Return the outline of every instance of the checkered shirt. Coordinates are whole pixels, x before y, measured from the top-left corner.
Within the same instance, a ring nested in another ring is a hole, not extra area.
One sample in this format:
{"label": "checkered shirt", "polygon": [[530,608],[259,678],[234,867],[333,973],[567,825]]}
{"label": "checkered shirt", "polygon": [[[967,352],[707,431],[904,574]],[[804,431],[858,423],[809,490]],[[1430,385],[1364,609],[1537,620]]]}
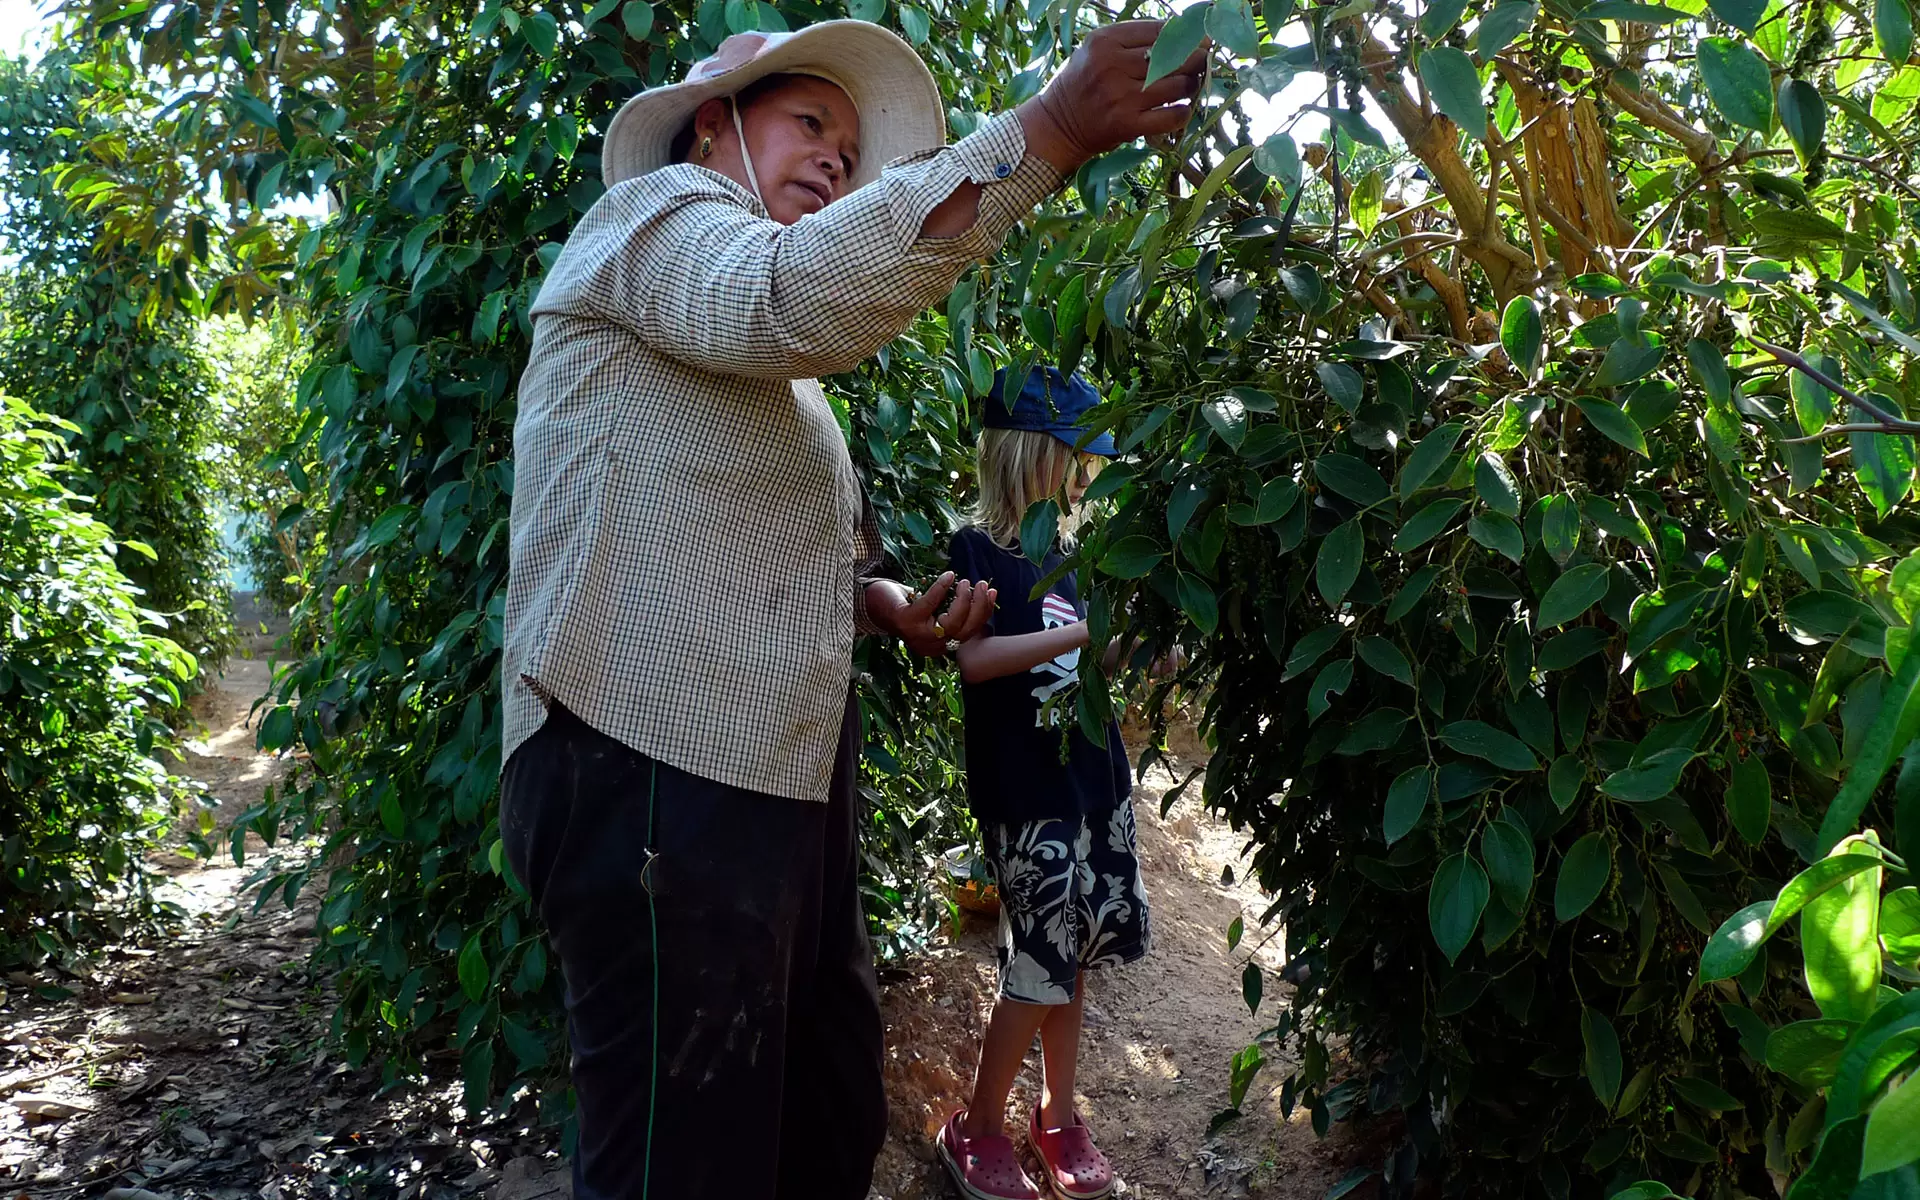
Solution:
{"label": "checkered shirt", "polygon": [[[582,220],[544,281],[534,308],[534,345],[519,391],[503,671],[506,701],[503,761],[543,723],[548,698],[633,749],[702,777],[757,792],[824,802],[828,791],[866,577],[878,568],[879,540],[837,420],[815,376],[850,371],[946,294],[965,269],[995,252],[1011,228],[1061,183],[1057,171],[1027,151],[1018,117],[1005,113],[954,145],[892,164],[878,180],[789,227],[772,222],[750,191],[700,166],[676,165],[612,187]],[[963,235],[939,240],[919,236],[928,215],[968,179],[982,187],[977,222]]]}

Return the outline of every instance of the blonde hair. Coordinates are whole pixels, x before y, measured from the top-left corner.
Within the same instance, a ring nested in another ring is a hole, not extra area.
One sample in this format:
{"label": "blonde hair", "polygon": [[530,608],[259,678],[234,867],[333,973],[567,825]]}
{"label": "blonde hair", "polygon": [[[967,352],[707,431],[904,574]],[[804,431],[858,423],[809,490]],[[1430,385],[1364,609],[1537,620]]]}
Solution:
{"label": "blonde hair", "polygon": [[1020,548],[1021,524],[1030,505],[1051,495],[1061,508],[1058,535],[1063,551],[1073,550],[1074,534],[1084,519],[1081,511],[1069,508],[1065,498],[1066,484],[1075,466],[1075,454],[1070,446],[1047,432],[993,428],[983,430],[978,449],[976,472],[977,494],[971,517],[997,543],[1008,549]]}

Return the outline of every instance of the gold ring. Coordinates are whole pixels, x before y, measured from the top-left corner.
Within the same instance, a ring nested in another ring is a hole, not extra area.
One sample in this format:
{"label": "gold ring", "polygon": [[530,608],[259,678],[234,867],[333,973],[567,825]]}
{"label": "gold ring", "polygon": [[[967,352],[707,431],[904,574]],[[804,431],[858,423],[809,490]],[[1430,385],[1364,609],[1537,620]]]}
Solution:
{"label": "gold ring", "polygon": [[935,622],[932,627],[932,631],[936,637],[945,637],[945,630],[941,623]]}

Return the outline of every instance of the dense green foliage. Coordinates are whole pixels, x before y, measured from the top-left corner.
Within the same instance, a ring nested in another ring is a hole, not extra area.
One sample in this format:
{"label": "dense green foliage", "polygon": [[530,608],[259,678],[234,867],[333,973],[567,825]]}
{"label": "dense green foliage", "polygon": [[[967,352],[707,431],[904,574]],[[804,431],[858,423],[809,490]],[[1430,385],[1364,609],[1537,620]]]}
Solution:
{"label": "dense green foliage", "polygon": [[[117,562],[183,646],[215,666],[232,642],[224,569],[213,512],[211,376],[194,343],[187,314],[158,312],[150,305],[159,299],[143,249],[133,242],[103,236],[99,223],[70,204],[56,177],[57,169],[80,161],[88,140],[126,140],[125,131],[109,122],[83,120],[79,112],[88,88],[61,55],[31,68],[0,62],[0,151],[7,165],[0,239],[14,262],[0,286],[0,387],[67,421],[80,477],[75,482],[123,546]],[[129,551],[133,542],[152,548],[151,556]]]}
{"label": "dense green foliage", "polygon": [[[1215,749],[1202,794],[1250,835],[1300,982],[1273,1030],[1232,1064],[1236,1104],[1280,1042],[1298,1053],[1284,1093],[1317,1121],[1373,1113],[1405,1129],[1380,1169],[1393,1196],[1429,1178],[1453,1193],[1592,1195],[1647,1174],[1701,1196],[1764,1195],[1804,1171],[1821,1133],[1808,1084],[1764,1068],[1768,1032],[1809,1016],[1788,941],[1731,980],[1705,984],[1694,969],[1706,935],[1865,820],[1899,849],[1873,786],[1843,787],[1881,740],[1873,726],[1905,678],[1914,426],[1915,100],[1909,4],[1426,2],[1307,7],[1212,0],[1168,26],[1166,51],[1210,33],[1221,50],[1204,113],[1172,149],[1126,148],[1087,167],[1042,217],[859,380],[838,381],[858,459],[907,564],[934,563],[977,402],[995,365],[1054,357],[1113,388],[1104,414],[1133,458],[1098,482],[1110,512],[1078,557],[1098,569],[1094,640],[1136,640],[1129,673],[1178,640]],[[85,6],[104,107],[153,114],[138,169],[74,173],[109,235],[141,235],[207,310],[249,312],[285,291],[307,308],[316,345],[285,470],[318,519],[300,624],[316,649],[282,678],[263,739],[308,748],[314,772],[247,820],[263,834],[323,832],[347,863],[330,874],[323,955],[343,970],[342,1029],[355,1053],[408,1057],[451,1037],[475,1102],[554,1064],[553,979],[521,901],[500,876],[492,808],[499,739],[497,668],[513,384],[525,356],[527,304],[569,223],[597,197],[597,134],[619,98],[671,74],[733,29],[837,14],[808,4],[404,5],[392,11],[250,2]],[[891,931],[911,929],[924,855],[957,837],[951,680],[869,648],[872,898]],[[933,59],[955,126],[1032,93],[1090,5],[904,7],[860,0],[847,11],[893,23]],[[1308,78],[1332,122],[1326,144],[1249,138],[1246,109]],[[339,212],[305,233],[267,214],[276,199],[326,190]],[[186,197],[217,177],[233,219],[213,231]],[[1088,654],[1083,716],[1098,730],[1108,690]],[[1245,993],[1257,1009],[1268,981],[1250,966]]]}
{"label": "dense green foliage", "polygon": [[113,534],[70,487],[64,437],[74,431],[10,398],[0,397],[0,966],[64,956],[144,911],[148,902],[142,856],[182,796],[155,755],[171,735],[157,714],[180,703],[182,687],[196,675],[193,658],[155,630],[156,619],[115,564]]}

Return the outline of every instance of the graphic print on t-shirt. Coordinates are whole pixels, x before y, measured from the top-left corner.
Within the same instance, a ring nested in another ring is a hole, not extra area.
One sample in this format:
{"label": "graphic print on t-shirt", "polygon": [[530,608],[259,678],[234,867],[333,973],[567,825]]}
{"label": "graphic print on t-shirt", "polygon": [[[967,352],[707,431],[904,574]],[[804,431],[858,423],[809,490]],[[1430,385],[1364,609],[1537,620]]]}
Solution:
{"label": "graphic print on t-shirt", "polygon": [[[1048,706],[1048,701],[1077,682],[1080,650],[1075,648],[1031,669],[1031,673],[1042,676],[1048,680],[1033,689],[1031,693],[1040,704],[1036,712],[1036,727],[1061,724],[1063,705]],[[1042,629],[1051,629],[1081,620],[1071,601],[1057,593],[1049,593],[1044,599],[1041,610]]]}

